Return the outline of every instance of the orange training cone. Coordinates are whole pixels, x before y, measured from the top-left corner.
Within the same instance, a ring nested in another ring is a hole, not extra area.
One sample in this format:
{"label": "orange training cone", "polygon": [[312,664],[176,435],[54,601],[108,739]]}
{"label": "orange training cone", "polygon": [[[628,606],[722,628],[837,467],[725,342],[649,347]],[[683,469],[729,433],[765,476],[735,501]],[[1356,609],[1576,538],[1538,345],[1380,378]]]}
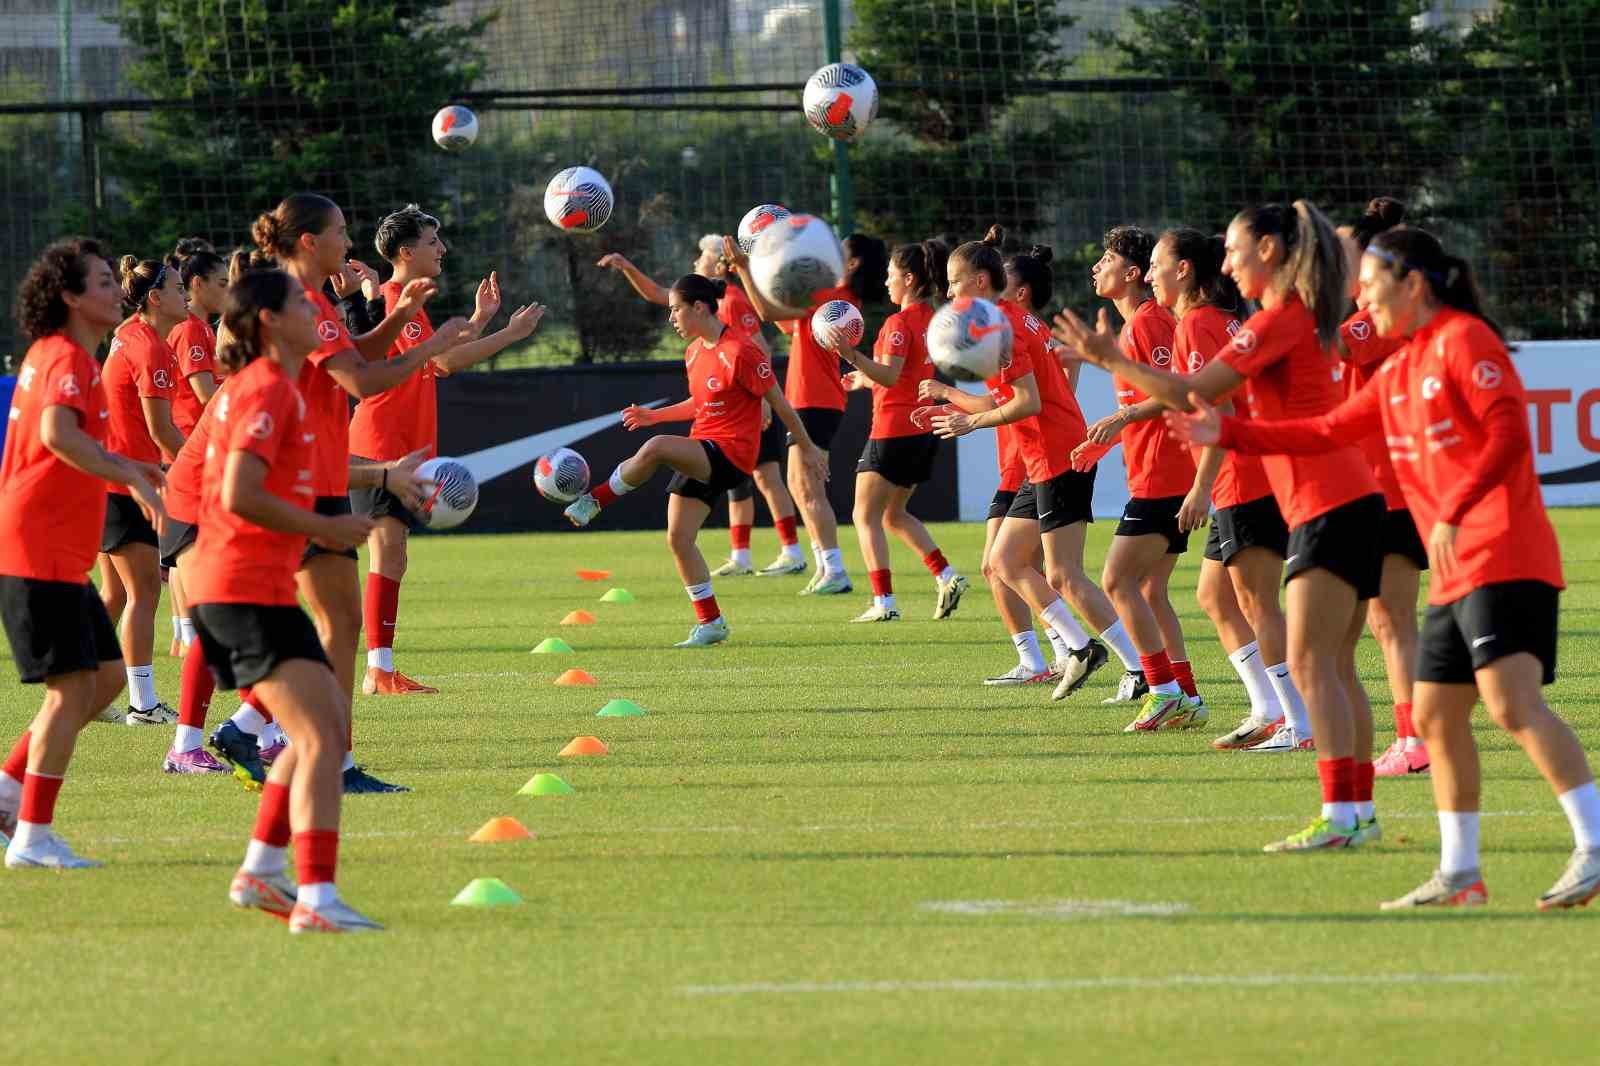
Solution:
{"label": "orange training cone", "polygon": [[579,579],[585,581],[602,581],[608,579],[611,575],[610,570],[596,570],[580,569],[575,572]]}
{"label": "orange training cone", "polygon": [[570,669],[563,672],[553,683],[559,686],[592,686],[597,684],[596,679],[589,673],[581,669]]}
{"label": "orange training cone", "polygon": [[561,625],[587,625],[594,624],[598,621],[593,614],[581,609],[568,613],[561,621]]}
{"label": "orange training cone", "polygon": [[501,842],[529,839],[533,836],[516,818],[503,816],[491,819],[468,838],[470,842],[480,843]]}
{"label": "orange training cone", "polygon": [[597,738],[592,736],[577,736],[558,754],[563,757],[602,755],[608,754],[609,750],[605,744]]}

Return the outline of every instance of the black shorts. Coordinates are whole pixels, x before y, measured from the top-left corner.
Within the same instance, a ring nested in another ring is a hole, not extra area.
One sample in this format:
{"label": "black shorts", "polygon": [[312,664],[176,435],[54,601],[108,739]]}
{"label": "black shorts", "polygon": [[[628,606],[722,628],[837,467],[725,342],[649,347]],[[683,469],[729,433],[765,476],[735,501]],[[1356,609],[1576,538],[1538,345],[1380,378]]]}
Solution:
{"label": "black shorts", "polygon": [[1535,655],[1543,666],[1542,684],[1549,685],[1556,680],[1559,589],[1539,581],[1515,581],[1486,585],[1449,604],[1428,607],[1421,628],[1418,655],[1417,681],[1446,684],[1469,684],[1474,682],[1474,672],[1508,655],[1525,652]]}
{"label": "black shorts", "polygon": [[[315,513],[328,516],[348,515],[353,513],[350,496],[317,496],[314,506]],[[301,560],[301,569],[316,556],[327,555],[357,560],[360,556],[355,548],[341,550],[327,549],[308,541]]]}
{"label": "black shorts", "polygon": [[[827,408],[797,408],[796,413],[815,445],[824,452],[829,450],[843,419],[843,411]],[[786,442],[788,446],[794,446],[796,442],[792,434],[786,434]]]}
{"label": "black shorts", "polygon": [[1095,467],[1086,472],[1067,471],[1037,486],[1026,480],[1016,494],[1006,514],[1007,518],[1019,518],[1038,521],[1041,535],[1081,521],[1093,522],[1092,505]]}
{"label": "black shorts", "polygon": [[720,447],[712,441],[700,440],[710,463],[711,471],[709,481],[699,481],[675,472],[667,486],[668,493],[699,500],[710,506],[714,504],[718,497],[734,488],[749,477],[748,473],[739,469],[724,455]]}
{"label": "black shorts", "polygon": [[[414,532],[424,529],[425,525],[419,517],[404,507],[399,498],[380,486],[349,489],[350,513],[364,515],[373,519],[394,518],[404,523],[408,530]],[[355,456],[351,458],[363,463],[372,463],[377,461]]]}
{"label": "black shorts", "polygon": [[175,519],[169,516],[160,535],[158,549],[161,565],[169,569],[176,567],[178,556],[196,543],[198,527]]}
{"label": "black shorts", "polygon": [[939,439],[931,434],[914,435],[868,440],[857,465],[857,473],[874,472],[895,485],[904,488],[912,488],[930,480],[939,447]]}
{"label": "black shorts", "polygon": [[[774,417],[762,432],[756,461],[758,466],[769,463],[782,463],[786,449],[787,430],[780,420]],[[755,495],[755,484],[752,477],[746,477],[742,483],[728,491],[729,499],[734,501],[750,499]]]}
{"label": "black shorts", "polygon": [[102,553],[109,553],[131,544],[146,544],[158,548],[159,540],[155,529],[132,496],[114,493],[107,493],[107,505],[100,549]]}
{"label": "black shorts", "polygon": [[1131,498],[1126,505],[1123,514],[1115,531],[1115,536],[1130,537],[1148,535],[1163,535],[1167,541],[1167,554],[1181,554],[1187,550],[1188,533],[1179,528],[1178,513],[1186,497],[1174,496],[1162,498]]}
{"label": "black shorts", "polygon": [[1401,508],[1387,511],[1383,519],[1379,542],[1380,564],[1383,557],[1390,555],[1398,555],[1409,560],[1422,572],[1430,569],[1427,552],[1412,515],[1408,509]]}
{"label": "black shorts", "polygon": [[88,670],[97,670],[102,662],[122,660],[122,653],[114,627],[94,586],[0,575],[0,614],[22,683],[40,683],[47,678]]}
{"label": "black shorts", "polygon": [[192,605],[191,612],[196,637],[219,688],[229,690],[251,686],[268,677],[280,664],[297,659],[313,661],[331,667],[311,619],[297,606],[220,603]]}
{"label": "black shorts", "polygon": [[988,510],[987,520],[1002,519],[1006,517],[1019,492],[1000,489],[995,492]]}
{"label": "black shorts", "polygon": [[1314,568],[1323,568],[1354,586],[1359,600],[1371,599],[1379,594],[1381,582],[1381,558],[1378,553],[1379,537],[1385,506],[1382,495],[1373,494],[1346,503],[1291,530],[1284,579],[1285,584],[1303,571]]}
{"label": "black shorts", "polygon": [[1247,548],[1258,547],[1266,549],[1283,559],[1288,553],[1289,531],[1275,498],[1270,494],[1261,498],[1218,510],[1213,515],[1204,554],[1204,558],[1229,565],[1234,557]]}

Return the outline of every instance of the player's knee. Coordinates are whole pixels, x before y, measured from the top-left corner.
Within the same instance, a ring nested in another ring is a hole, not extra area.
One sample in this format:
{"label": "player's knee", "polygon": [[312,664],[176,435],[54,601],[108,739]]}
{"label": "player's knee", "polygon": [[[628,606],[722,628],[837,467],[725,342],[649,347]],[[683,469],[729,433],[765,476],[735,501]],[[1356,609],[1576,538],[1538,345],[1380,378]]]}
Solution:
{"label": "player's knee", "polygon": [[1118,568],[1108,567],[1102,573],[1102,588],[1106,595],[1115,601],[1124,601],[1140,596],[1139,588],[1140,582],[1130,574]]}

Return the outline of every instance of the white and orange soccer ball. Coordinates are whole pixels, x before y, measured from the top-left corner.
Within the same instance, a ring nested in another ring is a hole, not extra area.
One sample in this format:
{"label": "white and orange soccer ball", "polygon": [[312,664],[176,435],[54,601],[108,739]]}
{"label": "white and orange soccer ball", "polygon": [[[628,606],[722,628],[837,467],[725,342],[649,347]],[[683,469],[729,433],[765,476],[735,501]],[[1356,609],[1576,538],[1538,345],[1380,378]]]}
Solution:
{"label": "white and orange soccer ball", "polygon": [[746,255],[751,253],[761,233],[774,223],[790,217],[791,212],[786,208],[777,204],[761,204],[749,210],[741,220],[738,226],[736,237],[739,246]]}
{"label": "white and orange soccer ball", "polygon": [[534,483],[537,490],[545,499],[553,503],[564,504],[572,503],[588,489],[590,482],[590,471],[585,458],[572,449],[561,447],[539,458],[535,463]]}
{"label": "white and orange soccer ball", "polygon": [[858,348],[864,336],[865,323],[861,313],[853,304],[844,300],[830,300],[817,308],[811,319],[812,335],[825,348],[843,347]]}
{"label": "white and orange soccer ball", "polygon": [[751,279],[763,296],[779,307],[788,318],[798,318],[810,311],[816,291],[838,286],[844,277],[845,257],[841,243],[828,224],[820,218],[803,214],[790,216],[767,227],[758,239],[750,258]]}
{"label": "white and orange soccer ball", "polygon": [[927,342],[929,357],[939,371],[956,381],[982,381],[992,377],[1011,364],[1013,337],[1009,319],[993,302],[980,298],[961,298],[946,304],[935,313],[929,324]]}
{"label": "white and orange soccer ball", "polygon": [[433,489],[424,499],[420,516],[430,530],[442,530],[454,528],[465,522],[475,510],[479,497],[479,490],[475,479],[469,469],[456,458],[437,457],[424,462],[417,467],[417,477],[433,483]]}
{"label": "white and orange soccer ball", "polygon": [[831,63],[817,70],[806,82],[803,93],[803,109],[809,124],[820,133],[833,139],[848,142],[860,139],[875,116],[878,108],[878,92],[875,82],[865,70],[850,63]]}
{"label": "white and orange soccer ball", "polygon": [[588,233],[598,230],[609,220],[614,206],[614,197],[612,189],[605,177],[591,167],[576,166],[566,168],[553,177],[547,187],[544,200],[545,213],[553,225],[565,232]]}
{"label": "white and orange soccer ball", "polygon": [[473,144],[478,137],[479,127],[477,118],[472,110],[460,105],[450,105],[437,112],[432,121],[432,137],[440,147],[448,151],[459,151]]}

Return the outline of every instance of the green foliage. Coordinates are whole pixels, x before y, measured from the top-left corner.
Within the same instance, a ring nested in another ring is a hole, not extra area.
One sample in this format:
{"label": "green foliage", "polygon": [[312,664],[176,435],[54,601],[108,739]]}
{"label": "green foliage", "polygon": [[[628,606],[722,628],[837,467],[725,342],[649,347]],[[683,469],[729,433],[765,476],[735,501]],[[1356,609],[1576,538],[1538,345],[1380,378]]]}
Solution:
{"label": "green foliage", "polygon": [[1014,82],[1061,76],[1067,64],[1061,53],[1061,35],[1075,20],[1059,12],[1057,0],[855,0],[851,42],[860,63],[880,83],[920,83],[916,89],[880,93],[880,114],[920,140],[939,145],[958,144],[989,129],[1017,93]]}

